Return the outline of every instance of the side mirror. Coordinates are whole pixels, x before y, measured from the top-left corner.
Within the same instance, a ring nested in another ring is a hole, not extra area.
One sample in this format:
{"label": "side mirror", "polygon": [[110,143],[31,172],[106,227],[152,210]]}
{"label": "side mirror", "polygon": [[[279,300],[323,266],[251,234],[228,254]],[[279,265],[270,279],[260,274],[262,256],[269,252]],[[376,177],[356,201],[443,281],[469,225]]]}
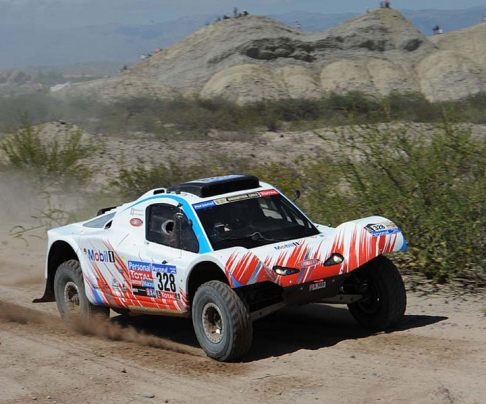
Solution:
{"label": "side mirror", "polygon": [[294,197],[293,202],[296,202],[301,196],[301,191],[299,190],[295,190],[294,193]]}

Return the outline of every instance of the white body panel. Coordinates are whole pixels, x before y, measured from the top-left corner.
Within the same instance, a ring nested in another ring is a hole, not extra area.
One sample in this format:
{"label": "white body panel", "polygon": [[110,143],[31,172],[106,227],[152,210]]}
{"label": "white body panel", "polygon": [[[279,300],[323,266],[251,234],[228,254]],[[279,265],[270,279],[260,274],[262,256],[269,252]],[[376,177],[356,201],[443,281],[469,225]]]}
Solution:
{"label": "white body panel", "polygon": [[[326,226],[316,225],[320,234],[310,237],[271,244],[251,249],[236,247],[214,252],[200,221],[195,207],[222,197],[202,198],[186,193],[164,193],[156,195],[151,191],[132,203],[123,205],[99,217],[101,221],[116,212],[109,226],[98,228],[86,227],[91,221],[73,224],[48,231],[48,250],[57,240],[69,244],[79,259],[83,273],[87,297],[94,304],[150,312],[179,314],[183,315],[189,312],[188,278],[195,265],[204,262],[215,264],[226,276],[230,285],[235,288],[259,282],[270,281],[285,287],[300,283],[316,281],[349,272],[380,254],[406,249],[406,243],[401,231],[392,223],[381,217],[372,217],[345,223],[334,229]],[[161,203],[179,207],[191,221],[199,244],[199,252],[194,253],[146,241],[146,210],[152,205]],[[270,184],[261,183],[260,188],[224,194],[225,197],[276,191]],[[299,275],[282,277],[277,275],[271,268],[276,265],[294,267],[300,270]],[[344,263],[328,268],[322,264],[331,254],[337,252],[344,256]],[[46,279],[50,273],[46,267]]]}

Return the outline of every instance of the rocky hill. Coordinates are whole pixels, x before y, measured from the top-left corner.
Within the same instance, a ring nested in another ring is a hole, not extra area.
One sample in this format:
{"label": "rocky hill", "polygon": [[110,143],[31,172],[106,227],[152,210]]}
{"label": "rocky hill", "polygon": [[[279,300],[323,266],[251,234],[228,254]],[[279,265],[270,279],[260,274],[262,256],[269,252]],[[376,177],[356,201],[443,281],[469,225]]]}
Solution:
{"label": "rocky hill", "polygon": [[42,90],[44,89],[44,86],[36,81],[34,77],[29,74],[19,70],[10,70],[6,71],[0,71],[0,96],[13,96],[21,94],[27,94]]}
{"label": "rocky hill", "polygon": [[73,85],[57,93],[63,96],[92,96],[109,101],[132,96],[153,96],[167,98],[179,95],[204,98],[223,97],[239,103],[246,103],[264,99],[295,98],[314,98],[330,92],[345,93],[351,91],[360,91],[373,95],[385,95],[394,91],[402,93],[421,92],[432,101],[458,99],[486,89],[486,56],[481,50],[486,40],[486,24],[438,38],[428,38],[422,34],[395,9],[379,9],[350,20],[322,33],[307,33],[296,30],[268,18],[251,16],[221,21],[199,30],[173,46],[153,56],[114,78]]}

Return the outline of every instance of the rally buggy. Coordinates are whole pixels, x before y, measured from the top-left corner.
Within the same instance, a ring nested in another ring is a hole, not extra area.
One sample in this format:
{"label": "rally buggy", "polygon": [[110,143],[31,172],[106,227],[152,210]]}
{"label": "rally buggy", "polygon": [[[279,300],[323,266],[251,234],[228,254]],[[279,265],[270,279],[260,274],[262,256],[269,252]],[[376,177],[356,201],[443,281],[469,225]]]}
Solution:
{"label": "rally buggy", "polygon": [[334,228],[313,223],[294,203],[274,187],[252,176],[232,175],[188,182],[169,188],[151,190],[135,201],[118,207],[103,209],[91,220],[54,229],[48,232],[48,245],[45,294],[38,302],[56,301],[61,316],[68,319],[75,314],[88,317],[109,316],[110,309],[122,314],[148,314],[192,317],[195,333],[201,346],[208,356],[223,361],[239,358],[249,351],[252,341],[252,322],[287,305],[320,302],[347,304],[352,315],[364,327],[373,331],[388,329],[398,324],[405,312],[406,296],[402,279],[396,267],[384,254],[406,249],[406,242],[400,229],[389,220],[376,216],[348,222]]}

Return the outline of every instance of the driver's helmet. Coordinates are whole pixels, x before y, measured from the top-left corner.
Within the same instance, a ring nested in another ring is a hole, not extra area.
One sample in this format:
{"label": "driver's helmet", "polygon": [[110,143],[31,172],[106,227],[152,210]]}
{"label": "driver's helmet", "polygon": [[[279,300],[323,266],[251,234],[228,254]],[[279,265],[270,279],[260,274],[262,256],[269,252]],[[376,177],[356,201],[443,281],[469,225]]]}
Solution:
{"label": "driver's helmet", "polygon": [[167,219],[169,220],[164,221],[161,226],[162,234],[162,243],[166,245],[168,245],[172,247],[176,247],[177,242],[176,237],[176,225],[175,220],[171,219]]}

